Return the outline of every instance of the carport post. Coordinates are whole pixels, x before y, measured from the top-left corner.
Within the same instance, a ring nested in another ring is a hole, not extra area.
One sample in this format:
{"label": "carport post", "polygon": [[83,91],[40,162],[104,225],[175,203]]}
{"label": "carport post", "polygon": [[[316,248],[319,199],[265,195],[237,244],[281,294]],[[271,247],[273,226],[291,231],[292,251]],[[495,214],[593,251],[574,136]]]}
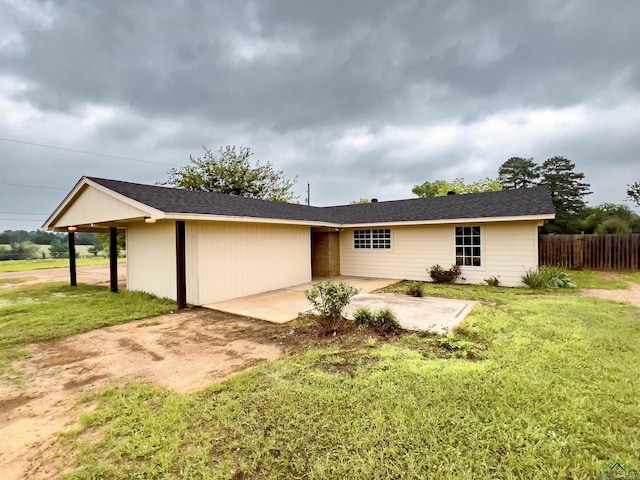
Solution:
{"label": "carport post", "polygon": [[176,221],[176,262],[177,284],[177,299],[178,309],[183,309],[187,307],[186,294],[186,265],[185,242],[185,221]]}
{"label": "carport post", "polygon": [[71,231],[68,234],[69,258],[70,278],[70,286],[77,286],[76,261],[75,238],[75,233]]}
{"label": "carport post", "polygon": [[110,241],[109,249],[110,269],[110,291],[114,293],[118,293],[118,264],[117,262],[118,258],[117,231],[116,227],[109,227]]}

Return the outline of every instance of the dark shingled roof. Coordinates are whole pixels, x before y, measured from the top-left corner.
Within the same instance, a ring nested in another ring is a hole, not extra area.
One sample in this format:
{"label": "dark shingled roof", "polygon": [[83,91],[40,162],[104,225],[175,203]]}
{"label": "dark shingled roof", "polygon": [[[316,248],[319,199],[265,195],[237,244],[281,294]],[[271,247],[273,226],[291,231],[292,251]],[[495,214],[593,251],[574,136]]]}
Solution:
{"label": "dark shingled roof", "polygon": [[336,224],[366,224],[475,218],[532,216],[555,214],[549,190],[544,186],[522,189],[428,198],[422,198],[329,207],[317,207],[268,201],[236,196],[185,190],[167,187],[146,185],[91,177],[86,178],[127,197],[166,213],[203,214],[320,222]]}

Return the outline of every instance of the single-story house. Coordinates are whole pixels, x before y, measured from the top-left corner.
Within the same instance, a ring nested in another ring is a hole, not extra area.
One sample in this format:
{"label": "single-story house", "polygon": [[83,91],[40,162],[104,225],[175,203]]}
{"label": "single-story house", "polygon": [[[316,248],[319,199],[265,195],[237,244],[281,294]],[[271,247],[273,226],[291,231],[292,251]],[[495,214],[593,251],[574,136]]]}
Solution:
{"label": "single-story house", "polygon": [[[127,289],[145,291],[198,306],[305,283],[315,278],[341,275],[397,279],[430,280],[428,269],[436,263],[448,268],[453,264],[460,264],[466,283],[483,283],[484,279],[494,276],[505,286],[521,285],[521,276],[526,270],[538,267],[538,229],[546,219],[554,219],[555,213],[548,189],[543,186],[514,190],[325,207],[292,204],[83,176],[42,227],[53,231],[106,232],[126,232],[127,258]],[[112,256],[112,277],[116,259]]]}

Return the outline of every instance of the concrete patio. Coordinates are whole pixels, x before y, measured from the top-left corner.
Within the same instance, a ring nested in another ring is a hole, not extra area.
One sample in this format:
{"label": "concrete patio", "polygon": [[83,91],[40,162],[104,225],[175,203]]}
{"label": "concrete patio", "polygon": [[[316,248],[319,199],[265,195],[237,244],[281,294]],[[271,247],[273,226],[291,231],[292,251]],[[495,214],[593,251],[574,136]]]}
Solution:
{"label": "concrete patio", "polygon": [[306,283],[287,288],[205,305],[203,307],[243,316],[264,320],[275,323],[286,323],[297,318],[301,312],[309,310],[310,306],[303,292],[311,288],[314,284],[327,280],[347,283],[359,289],[361,293],[369,293],[396,282],[396,280],[386,279],[339,276],[330,278],[316,278],[311,282]]}
{"label": "concrete patio", "polygon": [[476,303],[472,301],[425,297],[418,298],[400,294],[388,293],[370,293],[396,282],[398,280],[341,276],[330,278],[316,278],[311,282],[288,288],[205,305],[203,307],[280,324],[295,320],[301,313],[310,312],[310,306],[303,292],[310,289],[314,284],[324,280],[347,283],[359,289],[360,293],[353,298],[345,311],[345,317],[352,318],[356,308],[366,306],[373,310],[389,306],[396,314],[402,327],[408,330],[420,330],[440,333],[451,332],[471,311]]}

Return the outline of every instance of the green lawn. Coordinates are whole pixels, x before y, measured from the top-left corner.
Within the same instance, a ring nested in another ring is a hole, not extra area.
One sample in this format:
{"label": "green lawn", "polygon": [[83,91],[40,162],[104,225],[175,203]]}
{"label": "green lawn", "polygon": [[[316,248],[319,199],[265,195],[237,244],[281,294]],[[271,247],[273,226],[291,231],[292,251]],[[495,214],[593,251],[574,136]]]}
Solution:
{"label": "green lawn", "polygon": [[122,291],[116,294],[110,293],[108,288],[83,284],[73,287],[60,283],[49,283],[30,287],[22,288],[0,289],[0,374],[4,373],[8,362],[22,355],[19,349],[21,345],[32,342],[65,337],[97,328],[156,315],[174,310],[176,306],[175,302],[139,292]]}
{"label": "green lawn", "polygon": [[615,460],[640,468],[640,386],[640,308],[580,296],[488,287],[430,286],[429,294],[475,299],[480,302],[455,336],[406,335],[387,341],[363,341],[358,346],[339,337],[327,348],[314,347],[274,363],[262,365],[205,390],[184,396],[145,384],[111,388],[88,400],[99,405],[83,418],[83,429],[67,438],[76,448],[78,467],[68,478],[334,479],[512,479],[593,479],[595,470]]}
{"label": "green lawn", "polygon": [[[62,268],[69,268],[69,258],[64,259],[47,259],[25,260],[16,260],[0,261],[0,273],[9,272],[15,272],[37,270],[41,269]],[[109,263],[109,259],[102,257],[88,257],[84,258],[76,258],[76,266],[82,266],[103,265]],[[119,258],[118,263],[126,263],[126,258]]]}

